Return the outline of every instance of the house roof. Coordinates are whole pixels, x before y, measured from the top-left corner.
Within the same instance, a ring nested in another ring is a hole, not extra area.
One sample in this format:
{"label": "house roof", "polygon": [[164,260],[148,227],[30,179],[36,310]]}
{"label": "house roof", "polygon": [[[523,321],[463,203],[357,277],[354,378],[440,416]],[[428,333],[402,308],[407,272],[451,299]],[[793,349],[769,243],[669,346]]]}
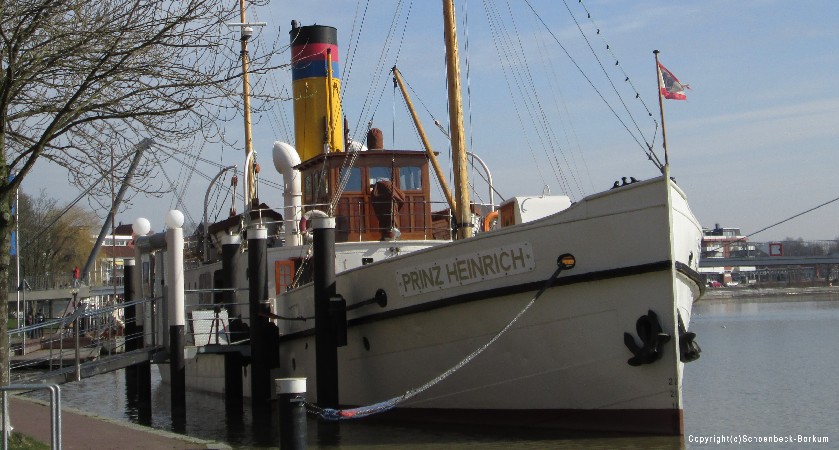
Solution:
{"label": "house roof", "polygon": [[135,250],[133,246],[110,246],[102,245],[98,253],[98,259],[125,258],[133,258],[135,255]]}
{"label": "house roof", "polygon": [[133,224],[124,224],[120,223],[114,230],[113,235],[116,236],[133,236]]}

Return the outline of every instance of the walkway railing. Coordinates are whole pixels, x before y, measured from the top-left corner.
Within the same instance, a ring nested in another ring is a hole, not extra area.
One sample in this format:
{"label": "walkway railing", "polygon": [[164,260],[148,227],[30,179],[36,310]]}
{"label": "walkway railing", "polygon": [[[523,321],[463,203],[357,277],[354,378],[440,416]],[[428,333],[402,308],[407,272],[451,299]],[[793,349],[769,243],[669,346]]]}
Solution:
{"label": "walkway railing", "polygon": [[60,390],[59,386],[54,384],[14,384],[0,388],[2,392],[2,410],[3,416],[2,425],[2,449],[9,449],[9,436],[11,431],[6,425],[10,425],[9,404],[8,392],[17,391],[50,390],[51,449],[56,450],[60,450],[62,445],[62,437],[61,422],[62,423]]}
{"label": "walkway railing", "polygon": [[75,365],[77,373],[82,362],[99,359],[102,354],[112,355],[125,352],[126,342],[136,341],[141,342],[152,332],[150,328],[142,333],[130,335],[125,333],[126,326],[124,308],[131,305],[144,304],[151,306],[154,302],[150,299],[128,303],[110,303],[106,304],[80,303],[73,309],[68,309],[66,316],[46,319],[41,322],[8,331],[11,352],[10,375],[13,380],[30,380],[37,371],[61,370]]}

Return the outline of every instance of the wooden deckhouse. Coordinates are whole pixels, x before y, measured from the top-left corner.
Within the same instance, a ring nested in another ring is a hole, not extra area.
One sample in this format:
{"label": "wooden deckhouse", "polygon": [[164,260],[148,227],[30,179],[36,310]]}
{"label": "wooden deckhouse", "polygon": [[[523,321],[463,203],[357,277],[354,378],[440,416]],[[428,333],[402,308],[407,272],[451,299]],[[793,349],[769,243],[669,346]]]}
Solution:
{"label": "wooden deckhouse", "polygon": [[349,169],[345,168],[347,159],[352,159],[353,154],[342,152],[319,154],[295,167],[301,172],[304,216],[301,228],[305,231],[307,225],[306,212],[315,209],[326,210],[333,196],[339,189],[344,173],[348,170],[350,174],[334,212],[336,220],[336,242],[380,241],[398,238],[405,239],[448,239],[450,235],[447,217],[433,217],[430,196],[429,160],[426,153],[419,151],[378,149],[358,152],[355,162]]}

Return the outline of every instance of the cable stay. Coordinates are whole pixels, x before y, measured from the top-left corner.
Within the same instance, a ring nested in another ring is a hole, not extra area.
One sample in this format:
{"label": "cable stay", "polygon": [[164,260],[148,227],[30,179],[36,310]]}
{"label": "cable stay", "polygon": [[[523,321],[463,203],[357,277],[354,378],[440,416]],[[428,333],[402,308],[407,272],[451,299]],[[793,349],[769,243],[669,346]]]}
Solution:
{"label": "cable stay", "polygon": [[802,216],[835,202],[839,201],[839,197],[837,197],[828,201],[796,214],[770,225],[742,237],[742,238],[726,242],[724,245],[708,250],[710,252],[715,252],[718,250],[722,249],[727,245],[739,242],[745,242],[748,238],[768,230]]}

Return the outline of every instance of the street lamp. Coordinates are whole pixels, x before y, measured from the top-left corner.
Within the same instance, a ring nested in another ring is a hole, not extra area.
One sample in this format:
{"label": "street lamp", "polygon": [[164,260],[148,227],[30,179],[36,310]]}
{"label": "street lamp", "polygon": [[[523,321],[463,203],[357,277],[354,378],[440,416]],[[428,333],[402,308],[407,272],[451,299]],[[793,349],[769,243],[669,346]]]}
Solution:
{"label": "street lamp", "polygon": [[134,233],[138,236],[144,236],[148,234],[151,229],[151,225],[149,220],[142,217],[138,217],[134,222],[132,226]]}
{"label": "street lamp", "polygon": [[177,228],[182,228],[184,221],[184,215],[181,211],[177,210],[171,210],[166,213],[165,219],[165,223],[168,228],[172,229]]}
{"label": "street lamp", "polygon": [[[134,297],[133,300],[144,299],[144,275],[141,249],[136,240],[143,236],[147,236],[151,229],[151,225],[149,220],[139,216],[134,222],[132,227],[135,234],[135,259],[136,263],[132,280],[133,286],[124,286],[124,292],[127,293],[132,289]],[[138,331],[144,329],[148,317],[150,323],[151,321],[151,308],[146,308],[145,303],[140,303],[134,306],[135,322]],[[144,331],[141,345],[133,348],[139,348],[143,346],[145,342],[145,331]]]}
{"label": "street lamp", "polygon": [[184,303],[183,254],[184,245],[182,227],[184,219],[183,213],[177,210],[171,210],[165,215],[167,251],[168,258],[165,265],[168,300],[169,319],[170,329],[169,335],[170,353],[170,379],[172,412],[179,415],[184,414],[186,405],[185,394],[186,387],[185,378],[184,345],[184,328],[185,324]]}

